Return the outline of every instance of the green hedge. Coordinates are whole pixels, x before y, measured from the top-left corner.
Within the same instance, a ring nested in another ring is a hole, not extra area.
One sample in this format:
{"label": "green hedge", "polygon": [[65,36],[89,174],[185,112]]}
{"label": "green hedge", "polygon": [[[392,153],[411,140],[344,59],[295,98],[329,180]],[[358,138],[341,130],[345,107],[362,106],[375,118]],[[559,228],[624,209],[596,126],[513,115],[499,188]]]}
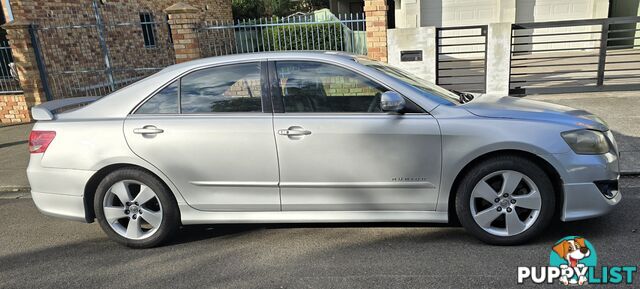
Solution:
{"label": "green hedge", "polygon": [[264,49],[269,51],[276,50],[339,50],[344,49],[345,43],[342,42],[344,37],[341,23],[324,23],[322,24],[296,24],[269,27],[262,30],[262,36],[265,40]]}

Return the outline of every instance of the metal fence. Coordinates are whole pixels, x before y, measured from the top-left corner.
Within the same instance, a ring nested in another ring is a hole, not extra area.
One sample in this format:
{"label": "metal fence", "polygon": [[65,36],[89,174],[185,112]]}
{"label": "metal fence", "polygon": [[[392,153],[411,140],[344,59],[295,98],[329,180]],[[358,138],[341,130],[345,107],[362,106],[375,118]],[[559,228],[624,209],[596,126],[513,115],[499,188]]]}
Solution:
{"label": "metal fence", "polygon": [[270,51],[311,50],[323,50],[344,51],[359,54],[366,54],[366,26],[364,14],[348,14],[336,16],[321,10],[319,13],[315,13],[278,18],[279,17],[238,20],[227,22],[222,21],[208,22],[199,30],[199,37],[203,56],[214,56],[231,54]]}
{"label": "metal fence", "polygon": [[[175,62],[175,57],[169,31],[169,26],[165,18],[153,21],[140,11],[140,21],[131,21],[131,13],[124,11],[106,11],[106,9],[122,9],[115,5],[98,6],[95,1],[93,6],[85,11],[78,11],[86,16],[78,23],[57,23],[50,21],[48,26],[33,25],[30,30],[47,100],[81,96],[102,96],[147,76]],[[116,16],[106,17],[102,15],[127,15],[128,19],[121,19]]]}
{"label": "metal fence", "polygon": [[436,84],[448,89],[452,89],[462,91],[484,93],[486,90],[486,70],[487,32],[487,25],[480,25],[476,26],[468,26],[436,28]]}
{"label": "metal fence", "polygon": [[640,89],[640,28],[640,17],[620,17],[616,18],[530,23],[519,23],[512,26],[511,64],[510,79],[510,94],[517,94],[568,92]]}
{"label": "metal fence", "polygon": [[12,53],[11,48],[7,40],[2,40],[0,43],[0,94],[5,94],[22,93],[21,87],[14,70],[11,66],[13,65],[13,57]]}

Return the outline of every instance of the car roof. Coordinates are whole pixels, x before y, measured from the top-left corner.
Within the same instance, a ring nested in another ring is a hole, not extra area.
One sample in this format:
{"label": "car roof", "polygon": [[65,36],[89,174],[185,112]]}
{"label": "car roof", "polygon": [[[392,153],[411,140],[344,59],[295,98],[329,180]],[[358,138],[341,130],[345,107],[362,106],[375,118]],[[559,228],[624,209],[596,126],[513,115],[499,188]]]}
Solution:
{"label": "car roof", "polygon": [[336,51],[288,51],[284,52],[276,51],[266,52],[248,53],[209,57],[186,62],[179,64],[170,66],[162,70],[162,72],[172,72],[188,70],[194,68],[222,63],[243,61],[260,60],[265,60],[270,58],[285,59],[323,59],[346,60],[352,60],[358,58],[359,56],[351,53]]}

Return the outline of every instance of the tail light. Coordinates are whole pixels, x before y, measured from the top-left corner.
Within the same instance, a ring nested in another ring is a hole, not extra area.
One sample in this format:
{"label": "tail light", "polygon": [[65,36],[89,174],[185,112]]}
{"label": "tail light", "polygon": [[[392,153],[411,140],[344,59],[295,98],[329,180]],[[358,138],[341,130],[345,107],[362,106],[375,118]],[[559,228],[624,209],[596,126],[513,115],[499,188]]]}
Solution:
{"label": "tail light", "polygon": [[29,138],[29,150],[31,154],[40,153],[44,153],[47,149],[50,144],[56,136],[56,131],[31,131]]}

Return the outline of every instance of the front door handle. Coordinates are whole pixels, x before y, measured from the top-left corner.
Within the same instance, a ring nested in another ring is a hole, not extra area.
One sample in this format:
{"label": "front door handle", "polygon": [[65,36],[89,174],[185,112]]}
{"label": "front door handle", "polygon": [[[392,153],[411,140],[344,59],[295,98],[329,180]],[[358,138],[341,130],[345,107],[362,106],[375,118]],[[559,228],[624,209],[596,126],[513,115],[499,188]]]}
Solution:
{"label": "front door handle", "polygon": [[136,134],[140,134],[144,135],[149,134],[157,134],[162,133],[165,131],[163,130],[151,125],[147,125],[149,126],[145,126],[142,128],[136,128],[132,131]]}
{"label": "front door handle", "polygon": [[291,127],[287,129],[282,129],[278,130],[278,134],[281,135],[293,137],[298,136],[306,136],[311,134],[311,131],[307,130],[302,129],[304,128],[298,127]]}

